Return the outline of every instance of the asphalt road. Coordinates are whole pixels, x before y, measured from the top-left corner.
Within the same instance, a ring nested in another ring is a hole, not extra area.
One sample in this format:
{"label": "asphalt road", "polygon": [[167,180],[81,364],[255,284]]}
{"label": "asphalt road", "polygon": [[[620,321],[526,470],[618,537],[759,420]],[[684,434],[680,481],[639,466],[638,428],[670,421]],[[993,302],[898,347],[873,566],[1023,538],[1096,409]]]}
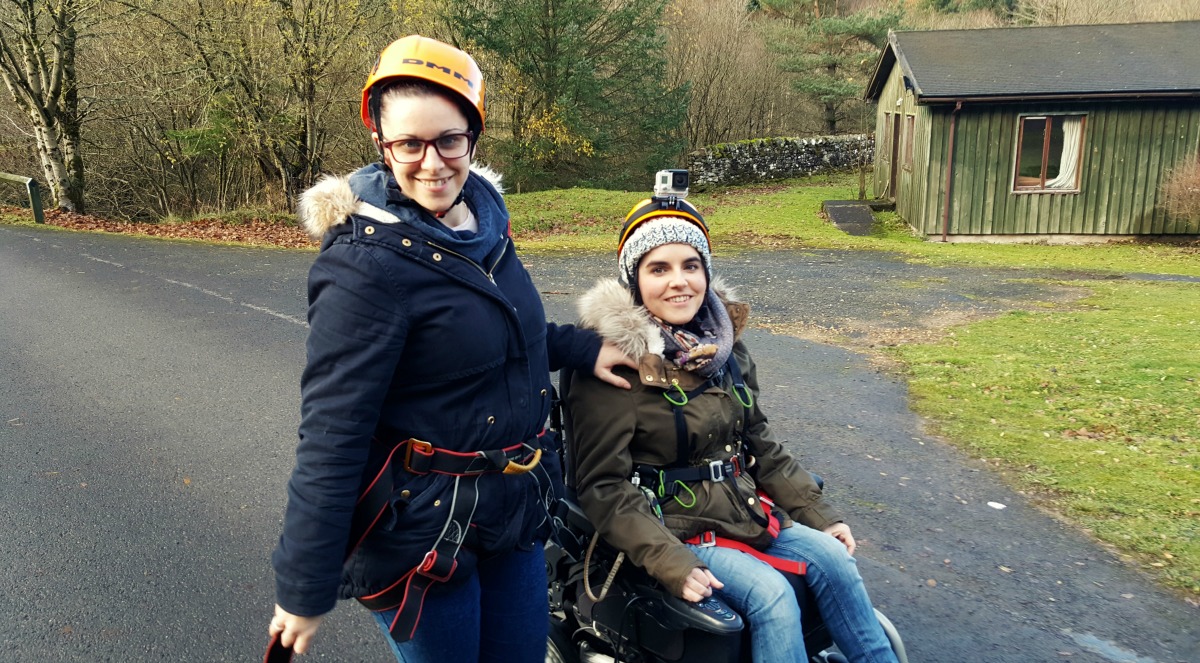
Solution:
{"label": "asphalt road", "polygon": [[[274,592],[269,557],[279,530],[298,417],[298,384],[305,334],[304,279],[312,253],[219,247],[0,225],[0,604],[0,661],[259,661]],[[1161,590],[1081,534],[1043,514],[1001,483],[987,466],[922,433],[921,421],[907,410],[905,384],[873,367],[864,354],[756,328],[747,335],[760,366],[761,398],[778,434],[821,475],[860,539],[859,563],[875,602],[901,629],[912,661],[941,662],[1200,663],[1200,610]],[[862,329],[868,320],[904,327],[933,315],[978,315],[1011,307],[1014,300],[1064,297],[1055,287],[1012,280],[1037,274],[999,270],[938,269],[907,264],[882,253],[775,252],[718,256],[718,270],[740,286],[760,318],[774,324]],[[526,260],[554,320],[570,321],[572,300],[599,274],[612,273],[611,259],[591,256],[538,256]],[[309,661],[387,662],[386,647],[362,608],[344,603],[329,617]]]}

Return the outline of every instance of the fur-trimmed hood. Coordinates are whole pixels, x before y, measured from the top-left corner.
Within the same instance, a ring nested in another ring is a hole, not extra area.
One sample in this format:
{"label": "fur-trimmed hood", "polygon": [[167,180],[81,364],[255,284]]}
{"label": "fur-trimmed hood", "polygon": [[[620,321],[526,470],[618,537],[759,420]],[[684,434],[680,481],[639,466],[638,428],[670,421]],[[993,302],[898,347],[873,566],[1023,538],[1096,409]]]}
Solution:
{"label": "fur-trimmed hood", "polygon": [[[633,359],[639,359],[647,354],[661,355],[664,350],[664,342],[659,328],[650,319],[644,306],[636,304],[630,291],[615,278],[602,280],[581,297],[577,305],[580,318],[580,326],[594,330],[604,339],[611,342]],[[740,337],[748,321],[749,305],[737,299],[736,291],[717,275],[709,286],[725,305],[733,324],[735,340]]]}
{"label": "fur-trimmed hood", "polygon": [[[344,222],[352,215],[364,216],[382,223],[400,223],[402,219],[390,212],[360,199],[351,188],[351,174],[338,176],[326,175],[301,195],[297,207],[297,214],[302,225],[312,238],[320,240],[327,231]],[[489,167],[472,163],[471,172],[487,180],[499,194],[503,194],[502,175]]]}

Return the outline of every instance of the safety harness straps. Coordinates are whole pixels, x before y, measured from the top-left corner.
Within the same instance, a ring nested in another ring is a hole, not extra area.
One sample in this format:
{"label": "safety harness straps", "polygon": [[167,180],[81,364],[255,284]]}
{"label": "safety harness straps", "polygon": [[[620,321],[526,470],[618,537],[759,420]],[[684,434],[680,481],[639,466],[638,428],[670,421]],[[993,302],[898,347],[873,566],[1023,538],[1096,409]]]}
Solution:
{"label": "safety harness straps", "polygon": [[410,640],[415,632],[426,593],[433,583],[447,581],[457,569],[457,555],[466,537],[479,499],[478,478],[487,473],[520,474],[534,470],[543,454],[537,437],[502,449],[473,452],[460,452],[437,448],[427,442],[410,438],[394,444],[380,469],[364,488],[353,513],[346,560],[350,559],[387,511],[395,488],[392,479],[394,465],[402,456],[404,469],[413,474],[437,473],[456,477],[449,514],[436,542],[420,563],[384,590],[357,600],[372,611],[398,610],[390,628],[391,636],[399,643]]}
{"label": "safety harness straps", "polygon": [[705,547],[715,546],[733,549],[749,554],[761,560],[780,571],[797,575],[806,575],[806,563],[782,558],[765,553],[739,541],[718,536],[712,531],[707,531],[684,541],[684,543]]}
{"label": "safety harness straps", "polygon": [[[639,466],[634,473],[653,486],[657,486],[659,497],[674,496],[681,491],[692,492],[687,486],[688,482],[703,481],[720,482],[729,477],[736,477],[741,473],[740,454],[726,460],[714,460],[701,467],[688,466],[692,450],[684,410],[689,401],[697,397],[711,386],[715,386],[715,381],[711,378],[694,390],[685,394],[682,399],[674,399],[669,391],[665,395],[672,408],[676,432],[676,456],[674,462],[662,469]],[[743,409],[741,438],[745,443],[745,433],[753,403],[752,394],[746,386],[739,366],[732,354],[724,366],[731,378],[733,394]],[[750,517],[761,526],[770,528],[770,512],[765,516],[752,506],[754,502],[743,495],[736,480],[729,482],[739,502],[749,505]],[[677,499],[685,508],[692,506]],[[676,385],[676,391],[683,391]]]}
{"label": "safety harness straps", "polygon": [[703,466],[657,468],[647,465],[640,465],[635,468],[635,473],[639,478],[640,483],[657,488],[660,497],[674,496],[678,491],[680,484],[699,481],[721,482],[741,476],[743,463],[740,455],[734,455],[729,458],[714,460]]}
{"label": "safety harness straps", "polygon": [[413,474],[422,474],[433,473],[466,476],[500,471],[509,474],[522,473],[530,470],[540,461],[541,449],[525,443],[520,443],[501,449],[472,452],[459,452],[436,448],[431,443],[411,438],[400,443],[406,448],[404,460],[404,468]]}

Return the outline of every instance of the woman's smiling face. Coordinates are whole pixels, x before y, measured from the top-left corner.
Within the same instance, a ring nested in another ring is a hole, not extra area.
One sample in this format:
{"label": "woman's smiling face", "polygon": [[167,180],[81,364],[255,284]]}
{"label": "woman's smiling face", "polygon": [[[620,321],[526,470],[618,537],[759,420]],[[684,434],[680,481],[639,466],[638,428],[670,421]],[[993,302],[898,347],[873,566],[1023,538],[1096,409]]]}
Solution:
{"label": "woman's smiling face", "polygon": [[[385,96],[380,115],[380,141],[389,142],[407,138],[430,141],[449,134],[460,134],[468,131],[467,119],[454,103],[436,94]],[[385,163],[392,171],[403,194],[435,214],[443,213],[450,209],[468,178],[471,154],[455,159],[444,159],[433,146],[427,146],[422,160],[412,163],[396,163],[389,152],[384,154]]]}
{"label": "woman's smiling face", "polygon": [[692,321],[703,302],[707,287],[707,281],[703,262],[697,250],[689,244],[672,243],[659,246],[644,255],[639,263],[637,277],[639,291],[643,304],[651,314],[672,325],[682,325]]}

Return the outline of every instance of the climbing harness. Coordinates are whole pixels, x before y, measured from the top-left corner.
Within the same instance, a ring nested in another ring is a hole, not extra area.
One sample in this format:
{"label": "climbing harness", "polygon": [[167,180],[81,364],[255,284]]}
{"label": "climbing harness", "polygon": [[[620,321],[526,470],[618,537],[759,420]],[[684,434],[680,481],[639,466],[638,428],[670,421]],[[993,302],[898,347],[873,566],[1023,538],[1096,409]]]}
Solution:
{"label": "climbing harness", "polygon": [[428,442],[410,438],[395,444],[388,454],[383,466],[366,487],[358,501],[352,521],[348,561],[389,508],[394,488],[391,467],[403,449],[403,469],[415,475],[441,474],[455,477],[448,517],[435,543],[419,564],[382,591],[356,599],[364,606],[376,612],[396,609],[397,613],[388,629],[397,642],[409,641],[415,633],[426,593],[435,582],[448,582],[457,568],[457,557],[466,537],[479,500],[478,477],[488,473],[524,474],[539,466],[542,454],[538,440],[544,432],[529,440],[501,449],[472,452],[461,452],[438,448]]}
{"label": "climbing harness", "polygon": [[701,547],[711,547],[715,546],[738,550],[751,555],[780,571],[802,576],[806,574],[806,563],[787,559],[768,554],[739,541],[718,536],[712,531],[706,531],[683,542]]}
{"label": "climbing harness", "polygon": [[[684,508],[691,508],[696,502],[695,492],[687,484],[704,481],[718,483],[728,481],[738,500],[749,508],[752,519],[767,530],[773,538],[778,536],[781,525],[772,510],[775,505],[761,490],[757,491],[757,500],[743,495],[736,480],[746,469],[744,451],[740,448],[728,458],[720,458],[699,466],[687,465],[691,450],[683,407],[692,399],[716,383],[711,378],[693,391],[685,393],[677,383],[673,385],[676,392],[668,391],[663,395],[671,404],[676,426],[677,449],[675,462],[665,467],[642,465],[636,467],[631,481],[642,490],[650,493],[647,498],[672,498]],[[735,549],[752,555],[779,570],[797,575],[805,575],[806,563],[781,558],[767,554],[739,541],[718,536],[714,531],[706,531],[683,542],[704,547],[717,546]],[[731,379],[733,396],[743,408],[742,429],[739,438],[744,445],[748,443],[745,433],[754,402],[753,395],[745,383],[739,365],[731,356],[725,366]],[[689,504],[678,498],[681,492],[685,492],[692,498]],[[657,507],[657,499],[651,504]],[[675,392],[683,397],[676,397]]]}

